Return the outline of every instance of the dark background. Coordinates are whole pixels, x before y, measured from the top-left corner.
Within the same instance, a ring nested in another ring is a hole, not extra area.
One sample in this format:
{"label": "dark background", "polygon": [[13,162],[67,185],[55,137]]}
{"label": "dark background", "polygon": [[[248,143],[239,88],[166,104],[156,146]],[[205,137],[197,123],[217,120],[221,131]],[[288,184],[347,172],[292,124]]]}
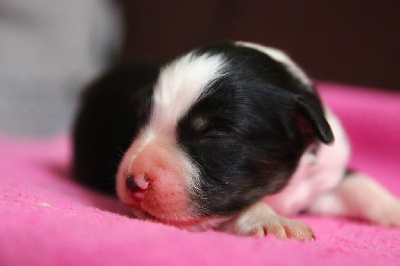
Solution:
{"label": "dark background", "polygon": [[279,48],[287,52],[315,79],[340,82],[384,89],[400,90],[400,0],[388,1],[317,1],[247,1],[227,0],[213,1],[209,0],[197,1],[174,0],[168,1],[142,1],[120,0],[124,11],[126,28],[122,56],[122,60],[137,61],[149,60],[154,61],[167,60],[198,46],[225,40],[245,40]]}

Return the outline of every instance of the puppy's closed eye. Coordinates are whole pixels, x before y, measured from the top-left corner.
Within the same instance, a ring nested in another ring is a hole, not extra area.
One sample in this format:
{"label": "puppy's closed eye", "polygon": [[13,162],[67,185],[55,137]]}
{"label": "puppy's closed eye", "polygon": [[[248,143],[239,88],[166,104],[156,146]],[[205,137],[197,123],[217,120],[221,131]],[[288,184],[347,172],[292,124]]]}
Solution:
{"label": "puppy's closed eye", "polygon": [[202,116],[197,116],[199,117],[195,117],[192,121],[192,127],[194,131],[194,132],[198,133],[202,133],[208,130],[211,125],[211,124],[210,120],[206,117]]}
{"label": "puppy's closed eye", "polygon": [[213,118],[209,118],[204,116],[197,116],[199,117],[195,117],[192,121],[192,128],[196,136],[196,139],[202,140],[205,139],[216,139],[226,137],[229,131],[229,127],[222,122],[218,122],[218,120]]}

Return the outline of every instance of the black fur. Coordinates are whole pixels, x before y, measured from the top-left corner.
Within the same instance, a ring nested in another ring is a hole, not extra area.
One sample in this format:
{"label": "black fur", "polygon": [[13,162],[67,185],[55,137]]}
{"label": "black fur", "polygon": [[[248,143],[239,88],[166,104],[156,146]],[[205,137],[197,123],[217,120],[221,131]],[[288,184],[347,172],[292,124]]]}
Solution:
{"label": "black fur", "polygon": [[[328,143],[334,140],[332,132],[323,115],[321,103],[313,88],[308,88],[290,74],[283,66],[262,53],[249,48],[235,46],[229,43],[200,49],[197,53],[219,53],[230,59],[226,70],[228,74],[211,83],[205,95],[178,124],[178,141],[187,151],[192,159],[200,166],[201,171],[202,190],[205,195],[193,199],[202,207],[199,211],[201,215],[210,214],[231,215],[256,202],[263,196],[277,192],[284,187],[296,168],[298,160],[308,146],[319,138],[323,142]],[[193,129],[193,122],[199,117],[208,124],[200,131]]]}
{"label": "black fur", "polygon": [[148,118],[151,102],[151,96],[153,89],[153,83],[158,75],[159,68],[154,66],[120,66],[109,71],[87,88],[82,96],[81,108],[78,112],[73,131],[73,167],[74,177],[79,181],[89,186],[109,194],[115,194],[115,177],[120,160],[138,132],[139,128]]}
{"label": "black fur", "polygon": [[[275,193],[284,187],[295,170],[299,159],[309,145],[320,142],[329,143],[333,141],[333,134],[324,117],[322,105],[314,88],[309,88],[286,70],[284,66],[266,55],[253,49],[235,46],[232,42],[197,49],[196,54],[222,54],[230,60],[225,70],[227,74],[208,85],[206,92],[179,122],[176,137],[181,148],[185,150],[201,170],[201,185],[202,195],[191,195],[195,205],[203,207],[192,210],[201,215],[217,214],[224,215],[232,215],[255,202],[265,195]],[[157,77],[158,68],[124,68],[112,71],[89,88],[85,95],[74,129],[74,169],[76,178],[93,187],[110,192],[114,190],[117,167],[123,153],[130,145],[149,112],[152,86]]]}

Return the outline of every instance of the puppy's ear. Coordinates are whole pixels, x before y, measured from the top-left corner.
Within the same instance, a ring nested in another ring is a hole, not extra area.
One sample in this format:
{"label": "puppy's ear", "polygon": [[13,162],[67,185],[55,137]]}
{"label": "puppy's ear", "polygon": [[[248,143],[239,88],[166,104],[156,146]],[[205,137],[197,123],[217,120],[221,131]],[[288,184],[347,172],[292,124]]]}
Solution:
{"label": "puppy's ear", "polygon": [[[334,140],[334,136],[330,126],[326,120],[324,116],[323,111],[317,108],[303,99],[301,96],[295,96],[294,99],[297,111],[297,119],[300,125],[300,127],[304,134],[308,135],[313,134],[317,136],[320,141],[326,144],[332,143]],[[311,125],[312,132],[310,132],[310,127]]]}

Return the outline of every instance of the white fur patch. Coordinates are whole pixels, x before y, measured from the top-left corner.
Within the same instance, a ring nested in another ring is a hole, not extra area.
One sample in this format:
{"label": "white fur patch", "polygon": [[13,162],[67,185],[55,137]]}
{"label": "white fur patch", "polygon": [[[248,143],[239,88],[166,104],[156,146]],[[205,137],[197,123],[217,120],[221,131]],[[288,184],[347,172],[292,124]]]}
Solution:
{"label": "white fur patch", "polygon": [[245,42],[236,42],[237,45],[254,49],[266,54],[276,61],[283,64],[291,74],[301,81],[304,84],[311,87],[312,83],[311,81],[302,69],[292,60],[291,60],[289,56],[282,51],[275,48],[262,46],[263,45],[253,43]]}
{"label": "white fur patch", "polygon": [[153,130],[173,133],[179,120],[199,98],[204,91],[205,87],[214,80],[223,75],[224,59],[221,55],[213,55],[205,54],[197,56],[192,52],[180,58],[163,68],[155,88],[154,95],[154,103],[152,113],[150,120],[150,126]]}
{"label": "white fur patch", "polygon": [[134,154],[128,154],[129,160],[129,171],[137,155],[151,143],[160,139],[168,139],[169,145],[173,145],[180,155],[179,158],[170,158],[170,160],[179,160],[184,166],[183,172],[185,173],[186,183],[189,190],[195,194],[200,194],[200,177],[198,168],[185,152],[179,148],[176,142],[176,130],[178,122],[199,99],[204,94],[206,86],[223,75],[225,62],[224,58],[220,55],[203,54],[199,56],[192,52],[179,58],[163,68],[161,71],[154,90],[152,112],[148,123],[142,130],[138,137],[133,144],[136,148]]}

